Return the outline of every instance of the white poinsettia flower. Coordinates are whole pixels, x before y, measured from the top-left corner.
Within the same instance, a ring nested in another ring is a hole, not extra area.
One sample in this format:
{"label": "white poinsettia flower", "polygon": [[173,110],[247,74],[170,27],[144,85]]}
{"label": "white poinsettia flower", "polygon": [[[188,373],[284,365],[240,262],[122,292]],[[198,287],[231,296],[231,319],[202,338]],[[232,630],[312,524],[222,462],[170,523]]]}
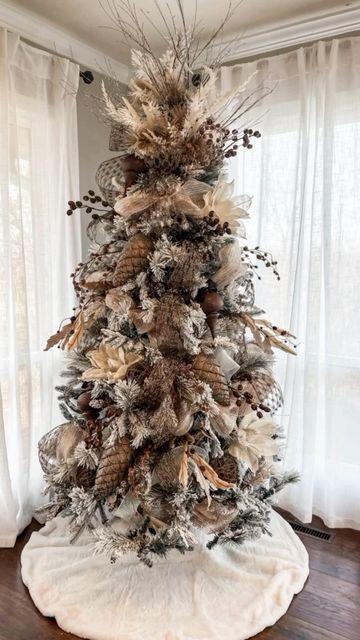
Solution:
{"label": "white poinsettia flower", "polygon": [[116,348],[108,344],[102,343],[98,349],[90,351],[86,354],[92,365],[92,367],[84,371],[82,375],[82,379],[88,381],[100,379],[106,380],[112,382],[125,378],[127,373],[128,369],[138,362],[143,358],[137,353],[125,351],[122,347]]}
{"label": "white poinsettia flower", "polygon": [[219,219],[221,224],[228,222],[231,229],[234,234],[238,233],[240,235],[244,235],[244,229],[240,219],[249,217],[248,210],[251,204],[252,198],[246,195],[234,196],[234,180],[227,182],[220,177],[215,186],[207,191],[203,198],[205,204],[201,211],[201,216],[208,216],[211,211],[215,213],[215,217]]}
{"label": "white poinsettia flower", "polygon": [[254,473],[257,471],[260,458],[271,458],[280,452],[279,439],[272,439],[278,430],[274,421],[268,418],[257,419],[256,413],[253,412],[248,414],[242,419],[240,427],[232,444],[229,449],[229,453],[250,469]]}

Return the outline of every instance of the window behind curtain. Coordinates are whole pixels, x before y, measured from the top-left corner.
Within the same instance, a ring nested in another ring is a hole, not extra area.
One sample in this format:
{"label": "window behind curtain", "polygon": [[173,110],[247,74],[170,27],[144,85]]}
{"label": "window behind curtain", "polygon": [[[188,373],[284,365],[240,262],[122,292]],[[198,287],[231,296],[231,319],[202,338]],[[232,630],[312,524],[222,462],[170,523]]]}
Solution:
{"label": "window behind curtain", "polygon": [[37,459],[37,442],[41,435],[60,422],[54,386],[61,364],[61,355],[58,351],[43,353],[47,336],[55,331],[62,318],[71,311],[74,301],[69,275],[81,255],[79,218],[70,219],[65,215],[67,199],[77,199],[79,194],[76,107],[76,95],[79,73],[78,66],[22,43],[16,35],[0,29],[0,279],[1,285],[0,308],[0,372],[1,394],[0,427],[0,544],[12,546],[18,532],[29,522],[39,501],[42,483],[41,472]]}
{"label": "window behind curtain", "polygon": [[[254,196],[250,220],[247,225],[249,243],[270,250],[279,263],[281,282],[277,282],[269,271],[262,270],[257,286],[257,304],[266,310],[273,323],[291,328],[299,338],[298,357],[277,354],[277,370],[285,390],[285,405],[279,418],[287,433],[287,468],[298,468],[302,475],[301,483],[286,490],[281,504],[307,522],[315,512],[331,526],[360,527],[360,466],[358,453],[360,445],[359,419],[360,407],[360,340],[357,327],[360,323],[360,289],[357,282],[360,265],[360,226],[358,222],[360,189],[360,38],[349,38],[328,43],[320,42],[310,47],[257,62],[235,67],[230,71],[231,83],[239,83],[257,67],[258,73],[251,83],[264,83],[273,87],[273,92],[252,116],[263,134],[259,144],[239,155],[230,170],[236,178],[237,190]],[[229,83],[229,69],[225,76]]]}

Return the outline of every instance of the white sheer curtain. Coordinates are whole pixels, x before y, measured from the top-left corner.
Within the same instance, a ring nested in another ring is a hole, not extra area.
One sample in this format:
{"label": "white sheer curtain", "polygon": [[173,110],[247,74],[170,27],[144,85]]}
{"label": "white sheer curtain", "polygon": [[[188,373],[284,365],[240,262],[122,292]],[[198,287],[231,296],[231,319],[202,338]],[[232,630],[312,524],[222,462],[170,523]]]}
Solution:
{"label": "white sheer curtain", "polygon": [[272,252],[279,263],[281,281],[277,282],[266,269],[257,285],[257,304],[266,309],[274,324],[291,328],[299,338],[298,357],[278,355],[277,370],[285,392],[285,404],[280,418],[287,432],[286,467],[300,470],[302,482],[288,488],[280,499],[280,504],[305,522],[310,520],[312,513],[321,516],[328,526],[360,528],[360,336],[360,289],[359,285],[360,257],[360,38],[353,37],[315,45],[254,62],[222,69],[221,81],[223,89],[236,86],[254,71],[259,71],[250,83],[252,87],[263,84],[274,86],[274,92],[248,117],[256,121],[264,136],[252,148],[240,153],[230,168],[237,180],[237,190],[254,196],[248,231],[249,244],[258,244]]}
{"label": "white sheer curtain", "polygon": [[1,284],[0,313],[0,546],[13,546],[17,533],[30,521],[41,490],[41,473],[37,460],[37,442],[41,435],[61,421],[53,388],[60,365],[59,351],[43,352],[47,336],[54,332],[66,309],[71,311],[74,302],[69,274],[80,257],[81,244],[79,219],[75,216],[69,218],[65,215],[67,199],[78,197],[78,165],[76,99],[79,71],[77,65],[29,46],[13,34],[0,29],[0,280]]}

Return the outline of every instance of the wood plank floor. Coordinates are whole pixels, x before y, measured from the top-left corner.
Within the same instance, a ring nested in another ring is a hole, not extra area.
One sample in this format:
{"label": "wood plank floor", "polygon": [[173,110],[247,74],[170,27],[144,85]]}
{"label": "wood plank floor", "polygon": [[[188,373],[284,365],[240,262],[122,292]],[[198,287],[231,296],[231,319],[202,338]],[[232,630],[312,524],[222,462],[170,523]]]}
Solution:
{"label": "wood plank floor", "polygon": [[[304,589],[293,601],[288,611],[276,625],[257,635],[254,640],[360,640],[360,532],[343,529],[331,530],[334,536],[330,543],[301,535],[303,541],[309,552],[311,573]],[[15,549],[0,549],[0,640],[74,640],[78,637],[67,633],[59,629],[53,619],[45,618],[38,612],[21,580],[20,567],[20,554],[32,531],[40,527],[33,522],[18,539]],[[314,518],[313,525],[324,527],[318,518]]]}

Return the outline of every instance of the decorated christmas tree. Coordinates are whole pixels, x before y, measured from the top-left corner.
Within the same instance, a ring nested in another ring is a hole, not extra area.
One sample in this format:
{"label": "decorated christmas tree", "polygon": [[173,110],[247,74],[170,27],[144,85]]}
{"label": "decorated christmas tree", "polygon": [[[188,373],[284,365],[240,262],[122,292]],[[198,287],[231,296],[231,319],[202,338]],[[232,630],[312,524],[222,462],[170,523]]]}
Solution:
{"label": "decorated christmas tree", "polygon": [[[246,162],[246,151],[261,134],[251,128],[249,111],[266,91],[262,86],[248,95],[246,84],[223,96],[217,93],[216,61],[200,66],[201,49],[191,30],[169,31],[169,48],[161,58],[153,52],[137,20],[121,27],[137,46],[132,58],[135,73],[121,104],[115,104],[104,88],[104,109],[112,122],[112,136],[121,155],[100,165],[97,176],[101,196],[91,191],[81,201],[69,202],[68,215],[80,209],[91,215],[88,232],[92,245],[87,261],[79,264],[72,275],[78,302],[73,314],[48,341],[47,349],[56,345],[67,351],[66,383],[60,387],[60,405],[66,422],[49,432],[39,443],[40,461],[46,478],[49,501],[45,508],[50,518],[60,513],[68,516],[73,541],[87,528],[93,530],[97,551],[108,553],[113,560],[127,552],[135,552],[147,565],[173,548],[183,553],[195,547],[199,528],[209,534],[207,546],[243,542],[267,533],[272,498],[287,482],[296,480],[296,474],[283,474],[281,460],[283,441],[281,430],[272,417],[282,404],[282,393],[272,374],[273,348],[294,352],[293,336],[266,320],[254,300],[254,275],[260,263],[278,277],[277,264],[267,252],[247,245],[243,223],[252,199],[233,195],[234,186],[225,176],[227,160],[239,154],[239,162]],[[113,529],[112,522],[126,513],[124,532]]]}

